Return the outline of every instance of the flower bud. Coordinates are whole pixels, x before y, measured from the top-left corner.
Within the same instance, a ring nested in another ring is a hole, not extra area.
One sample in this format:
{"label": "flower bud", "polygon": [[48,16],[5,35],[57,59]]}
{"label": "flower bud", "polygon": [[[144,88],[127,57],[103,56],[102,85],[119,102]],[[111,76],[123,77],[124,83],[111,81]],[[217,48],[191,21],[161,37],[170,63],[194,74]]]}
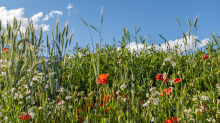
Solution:
{"label": "flower bud", "polygon": [[71,75],[68,75],[68,80],[72,79],[71,78]]}
{"label": "flower bud", "polygon": [[154,84],[153,83],[153,80],[150,80],[150,85]]}
{"label": "flower bud", "polygon": [[177,73],[179,76],[183,74],[182,73],[181,71],[177,71],[179,72]]}
{"label": "flower bud", "polygon": [[80,95],[83,96],[85,93],[83,90]]}
{"label": "flower bud", "polygon": [[77,91],[74,92],[74,97],[78,96],[77,95]]}
{"label": "flower bud", "polygon": [[77,85],[75,88],[76,92],[77,91],[79,87]]}
{"label": "flower bud", "polygon": [[119,104],[120,102],[121,104],[121,96],[118,96],[117,100]]}

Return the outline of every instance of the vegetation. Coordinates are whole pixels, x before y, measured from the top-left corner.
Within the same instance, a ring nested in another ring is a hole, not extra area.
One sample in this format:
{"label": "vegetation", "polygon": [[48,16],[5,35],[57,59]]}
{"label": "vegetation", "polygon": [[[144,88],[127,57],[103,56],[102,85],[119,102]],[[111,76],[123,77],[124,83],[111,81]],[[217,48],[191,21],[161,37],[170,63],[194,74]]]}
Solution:
{"label": "vegetation", "polygon": [[[126,46],[130,41],[130,34],[125,28],[119,50],[114,43],[113,47],[106,44],[103,48],[101,34],[101,26],[99,31],[91,25],[89,25],[81,18],[83,22],[88,28],[91,27],[100,33],[100,45],[96,43],[96,50],[90,51],[89,47],[83,48],[76,45],[73,56],[68,54],[73,32],[68,36],[68,24],[66,24],[63,30],[58,30],[58,20],[56,24],[55,38],[52,30],[52,40],[49,40],[48,35],[46,36],[47,46],[42,46],[42,27],[38,40],[36,37],[32,22],[30,22],[25,34],[21,34],[20,27],[21,23],[18,25],[15,17],[12,28],[8,23],[6,30],[0,27],[1,54],[1,67],[0,90],[1,97],[0,98],[0,122],[37,122],[53,123],[60,122],[73,123],[77,122],[86,123],[114,123],[133,122],[137,123],[144,122],[148,123],[153,122],[159,123],[164,122],[168,123],[177,122],[202,122],[220,122],[220,113],[219,109],[220,101],[219,97],[220,87],[219,81],[220,77],[218,49],[213,48],[213,43],[206,46],[206,51],[204,52],[198,49],[196,53],[191,54],[186,50],[177,54],[178,45],[171,53],[168,41],[160,35],[164,39],[167,46],[168,52],[156,51],[154,47],[148,49],[144,39],[140,36],[140,40],[144,46],[142,50],[130,52]],[[182,30],[184,38],[192,32],[196,32],[197,17],[194,23],[194,30],[192,30],[185,34]],[[220,41],[220,36],[210,35],[217,46]],[[133,36],[137,44],[137,34],[140,29],[136,30],[134,24],[135,35]],[[45,54],[45,47],[49,58],[47,61],[41,54]],[[103,20],[103,11],[101,11],[101,25]],[[21,39],[17,40],[18,32]],[[186,55],[182,54],[186,51]],[[185,40],[186,45],[188,40]],[[192,26],[188,20],[189,25]],[[93,45],[92,36],[91,39]],[[42,67],[39,67],[40,63]]]}

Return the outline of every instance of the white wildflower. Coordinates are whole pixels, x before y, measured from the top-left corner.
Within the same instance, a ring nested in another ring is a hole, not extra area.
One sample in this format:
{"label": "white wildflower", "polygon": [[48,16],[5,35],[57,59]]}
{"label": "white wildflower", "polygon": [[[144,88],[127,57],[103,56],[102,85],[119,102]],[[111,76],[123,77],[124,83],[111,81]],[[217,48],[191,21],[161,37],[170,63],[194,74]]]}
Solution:
{"label": "white wildflower", "polygon": [[124,85],[122,85],[120,88],[123,90],[124,89],[128,86]]}
{"label": "white wildflower", "polygon": [[73,98],[71,96],[67,96],[65,99],[67,100]]}

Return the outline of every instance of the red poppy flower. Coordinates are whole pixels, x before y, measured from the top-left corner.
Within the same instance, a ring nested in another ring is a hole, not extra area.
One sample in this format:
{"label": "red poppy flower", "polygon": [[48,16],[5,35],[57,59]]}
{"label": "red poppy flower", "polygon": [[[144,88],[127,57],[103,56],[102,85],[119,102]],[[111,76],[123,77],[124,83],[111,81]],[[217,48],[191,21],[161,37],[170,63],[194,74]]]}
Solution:
{"label": "red poppy flower", "polygon": [[200,57],[204,57],[204,61],[207,57],[208,58],[207,54],[206,54],[203,56]]}
{"label": "red poppy flower", "polygon": [[5,47],[7,48],[5,48],[1,51],[6,52],[7,52],[9,48]]}
{"label": "red poppy flower", "polygon": [[53,105],[58,103],[62,101],[61,99],[56,99],[55,98],[54,103]]}
{"label": "red poppy flower", "polygon": [[163,79],[163,75],[159,73],[159,74],[156,75],[156,80],[160,80],[166,82],[170,79],[169,78]]}
{"label": "red poppy flower", "polygon": [[[104,103],[108,103],[109,99],[109,95],[108,97],[106,93],[105,96],[103,93],[103,97],[102,100]],[[111,101],[113,98],[113,96],[111,96]]]}
{"label": "red poppy flower", "polygon": [[[171,91],[171,89],[164,89],[165,94],[168,96]],[[160,95],[163,96],[164,96],[163,92],[161,92]]]}
{"label": "red poppy flower", "polygon": [[210,82],[213,83],[215,85],[217,84],[214,82]]}
{"label": "red poppy flower", "polygon": [[163,123],[176,123],[177,121],[177,117],[173,116],[175,117],[169,118]]}
{"label": "red poppy flower", "polygon": [[28,120],[32,119],[30,115],[28,114],[23,115],[19,116],[20,119],[24,120]]}
{"label": "red poppy flower", "polygon": [[[107,80],[107,77],[110,75],[108,74],[103,74],[99,75],[98,79],[98,83],[95,84],[101,83],[102,84],[106,84]],[[95,79],[95,81],[96,81],[96,80]]]}
{"label": "red poppy flower", "polygon": [[113,93],[116,97],[116,99],[118,95],[115,90]]}
{"label": "red poppy flower", "polygon": [[62,83],[62,76],[60,76],[60,83]]}
{"label": "red poppy flower", "polygon": [[175,80],[174,78],[174,83],[177,83],[181,81],[183,79],[181,78],[176,78]]}

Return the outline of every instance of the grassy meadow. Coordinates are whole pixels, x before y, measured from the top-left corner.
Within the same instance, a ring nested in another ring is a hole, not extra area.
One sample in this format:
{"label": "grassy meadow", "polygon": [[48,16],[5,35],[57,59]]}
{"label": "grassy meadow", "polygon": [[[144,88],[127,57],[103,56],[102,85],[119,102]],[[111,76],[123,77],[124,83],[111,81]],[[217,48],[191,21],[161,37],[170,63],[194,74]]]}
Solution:
{"label": "grassy meadow", "polygon": [[[214,44],[208,44],[204,52],[198,49],[195,53],[185,50],[177,54],[178,44],[172,50],[165,38],[160,35],[164,40],[167,45],[167,52],[161,51],[156,51],[154,47],[148,50],[144,40],[140,35],[140,40],[144,47],[141,51],[130,52],[126,46],[131,40],[129,31],[124,28],[124,35],[120,42],[120,49],[116,49],[116,43],[112,46],[102,44],[101,29],[100,25],[100,31],[91,25],[89,25],[81,18],[82,22],[87,26],[90,34],[90,29],[93,29],[100,33],[100,43],[93,45],[93,40],[91,35],[92,48],[87,47],[85,48],[76,45],[73,49],[69,47],[71,43],[73,32],[69,35],[67,22],[63,30],[58,30],[59,21],[57,19],[55,32],[52,31],[52,39],[48,39],[48,33],[44,40],[42,40],[42,27],[40,30],[40,34],[37,39],[32,21],[30,22],[24,35],[20,30],[21,22],[17,23],[16,17],[12,27],[8,23],[6,28],[2,28],[0,21],[1,60],[0,93],[0,123],[25,123],[29,122],[34,123],[148,123],[152,122],[157,123],[172,123],[176,122],[183,123],[195,123],[220,122],[220,113],[219,109],[220,101],[220,86],[219,82],[220,76],[219,61],[220,55],[218,55],[219,49],[213,49]],[[197,17],[192,28],[191,23],[187,20],[192,30],[186,35],[183,31],[183,39],[192,32],[196,32]],[[220,40],[219,36],[210,35],[217,46]],[[137,44],[137,31],[134,24],[135,35],[132,36]],[[103,13],[101,10],[101,25],[103,18]],[[42,57],[46,53],[49,59]],[[21,40],[16,40],[19,33]],[[41,44],[46,41],[47,47]],[[69,52],[74,52],[69,56]]]}

